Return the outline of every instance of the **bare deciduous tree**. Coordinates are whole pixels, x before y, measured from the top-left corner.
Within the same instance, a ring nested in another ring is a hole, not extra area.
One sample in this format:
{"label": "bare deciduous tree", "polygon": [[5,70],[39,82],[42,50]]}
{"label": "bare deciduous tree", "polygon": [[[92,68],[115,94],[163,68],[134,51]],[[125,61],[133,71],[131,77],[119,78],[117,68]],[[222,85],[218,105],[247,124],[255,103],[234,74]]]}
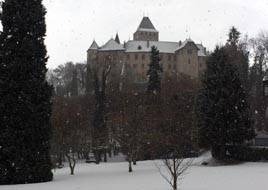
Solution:
{"label": "bare deciduous tree", "polygon": [[[187,170],[191,165],[193,161],[192,152],[194,149],[193,141],[194,117],[194,84],[190,79],[172,80],[170,77],[169,84],[177,88],[172,92],[164,91],[163,96],[162,108],[164,111],[162,112],[164,119],[162,123],[163,127],[161,142],[163,149],[162,155],[163,167],[165,168],[165,172],[161,169],[162,167],[158,165],[159,172],[162,176],[171,186],[174,190],[178,190],[178,181],[182,179],[183,176]],[[188,90],[178,90],[184,86],[184,85],[188,86]],[[192,88],[191,90],[190,85]]]}

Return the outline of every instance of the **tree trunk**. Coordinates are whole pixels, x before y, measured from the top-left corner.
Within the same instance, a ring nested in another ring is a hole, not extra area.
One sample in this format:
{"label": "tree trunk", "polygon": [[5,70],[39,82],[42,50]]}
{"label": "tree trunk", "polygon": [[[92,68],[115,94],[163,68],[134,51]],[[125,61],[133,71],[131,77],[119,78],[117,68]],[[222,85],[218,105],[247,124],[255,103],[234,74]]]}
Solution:
{"label": "tree trunk", "polygon": [[129,160],[129,173],[133,172],[132,167],[132,162],[133,161]]}
{"label": "tree trunk", "polygon": [[107,153],[105,148],[104,153],[104,162],[107,162]]}
{"label": "tree trunk", "polygon": [[130,174],[133,170],[132,168],[132,164],[133,158],[132,160],[132,155],[130,155],[128,156],[129,168],[129,169]]}
{"label": "tree trunk", "polygon": [[173,184],[173,190],[177,190],[177,180],[174,175],[174,177],[173,181],[174,179]]}
{"label": "tree trunk", "polygon": [[74,175],[74,167],[72,167],[70,166],[71,171],[71,175]]}
{"label": "tree trunk", "polygon": [[133,165],[137,165],[137,163],[136,158],[133,158]]}
{"label": "tree trunk", "polygon": [[108,152],[109,156],[110,159],[112,156],[112,148],[109,148]]}
{"label": "tree trunk", "polygon": [[76,164],[75,155],[74,154],[71,156],[67,154],[66,155],[67,159],[68,159],[70,171],[72,176],[73,174],[74,176],[74,171]]}
{"label": "tree trunk", "polygon": [[99,164],[101,160],[100,155],[100,151],[98,150],[95,151],[95,156],[96,164]]}
{"label": "tree trunk", "polygon": [[62,158],[62,153],[59,153],[58,158],[58,167],[62,166],[63,163]]}
{"label": "tree trunk", "polygon": [[173,156],[173,173],[174,171],[173,176],[173,190],[177,190],[177,175],[176,171],[177,173],[176,168],[176,157]]}

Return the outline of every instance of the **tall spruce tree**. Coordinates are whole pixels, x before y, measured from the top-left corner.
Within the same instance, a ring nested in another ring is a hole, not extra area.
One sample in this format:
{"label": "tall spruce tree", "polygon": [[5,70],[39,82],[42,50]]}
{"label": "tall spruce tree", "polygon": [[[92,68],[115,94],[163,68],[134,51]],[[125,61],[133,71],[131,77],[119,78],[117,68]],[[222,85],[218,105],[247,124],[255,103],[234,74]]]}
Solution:
{"label": "tall spruce tree", "polygon": [[198,104],[199,122],[199,141],[201,145],[212,149],[213,156],[218,159],[225,159],[227,152],[227,146],[238,146],[243,144],[247,140],[251,140],[254,136],[254,131],[251,118],[250,111],[247,101],[247,95],[242,85],[236,67],[230,63],[229,56],[224,47],[217,47],[208,59],[207,64],[207,69],[203,81],[203,88],[200,92]]}
{"label": "tall spruce tree", "polygon": [[234,27],[233,26],[230,30],[228,35],[229,37],[225,46],[225,48],[228,53],[229,59],[231,64],[232,64],[237,68],[239,76],[240,79],[244,89],[248,92],[249,86],[249,53],[242,48],[240,44],[240,37],[241,33]]}
{"label": "tall spruce tree", "polygon": [[147,75],[149,79],[148,83],[147,92],[150,92],[157,93],[161,91],[161,80],[160,75],[163,71],[163,70],[159,62],[160,62],[159,50],[154,46],[151,49],[151,60],[149,65],[149,69],[147,73]]}
{"label": "tall spruce tree", "polygon": [[45,17],[46,11],[42,4],[42,0],[29,0],[25,1],[19,0],[5,0],[2,5],[2,13],[1,18],[3,29],[0,38],[0,108],[0,184],[19,184],[51,181],[53,177],[51,169],[49,137],[51,132],[50,120],[52,87],[46,82],[46,72],[47,52],[44,43],[44,39],[46,31]]}

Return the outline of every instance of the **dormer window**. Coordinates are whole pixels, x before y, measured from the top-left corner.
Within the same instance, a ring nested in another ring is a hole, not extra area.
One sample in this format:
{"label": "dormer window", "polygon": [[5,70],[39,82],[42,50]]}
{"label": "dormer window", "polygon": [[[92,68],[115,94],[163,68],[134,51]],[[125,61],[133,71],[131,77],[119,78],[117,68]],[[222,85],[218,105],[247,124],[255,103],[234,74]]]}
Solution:
{"label": "dormer window", "polygon": [[138,50],[141,50],[142,48],[142,46],[140,44],[138,47]]}

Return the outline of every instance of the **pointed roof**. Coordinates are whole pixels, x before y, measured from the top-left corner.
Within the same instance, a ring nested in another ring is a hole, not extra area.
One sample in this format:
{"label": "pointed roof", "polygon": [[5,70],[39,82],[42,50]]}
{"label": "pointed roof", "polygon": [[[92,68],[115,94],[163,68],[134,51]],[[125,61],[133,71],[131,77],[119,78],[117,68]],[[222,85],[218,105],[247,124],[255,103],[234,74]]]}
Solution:
{"label": "pointed roof", "polygon": [[101,51],[109,51],[113,50],[111,51],[116,50],[125,50],[122,44],[118,44],[114,39],[110,39],[107,43],[100,48]]}
{"label": "pointed roof", "polygon": [[186,39],[184,42],[182,42],[178,48],[175,50],[177,51],[183,48],[189,43],[193,43],[196,47],[199,51],[199,48],[198,47],[191,38]]}
{"label": "pointed roof", "polygon": [[154,32],[158,32],[157,31],[149,18],[150,17],[143,17],[143,18],[137,30],[140,31],[146,31],[144,30],[148,31],[146,30],[150,31],[149,30]]}
{"label": "pointed roof", "polygon": [[116,33],[115,41],[119,44],[120,44],[120,41],[118,33]]}
{"label": "pointed roof", "polygon": [[95,40],[94,40],[89,49],[90,50],[98,50],[99,48],[99,47]]}

